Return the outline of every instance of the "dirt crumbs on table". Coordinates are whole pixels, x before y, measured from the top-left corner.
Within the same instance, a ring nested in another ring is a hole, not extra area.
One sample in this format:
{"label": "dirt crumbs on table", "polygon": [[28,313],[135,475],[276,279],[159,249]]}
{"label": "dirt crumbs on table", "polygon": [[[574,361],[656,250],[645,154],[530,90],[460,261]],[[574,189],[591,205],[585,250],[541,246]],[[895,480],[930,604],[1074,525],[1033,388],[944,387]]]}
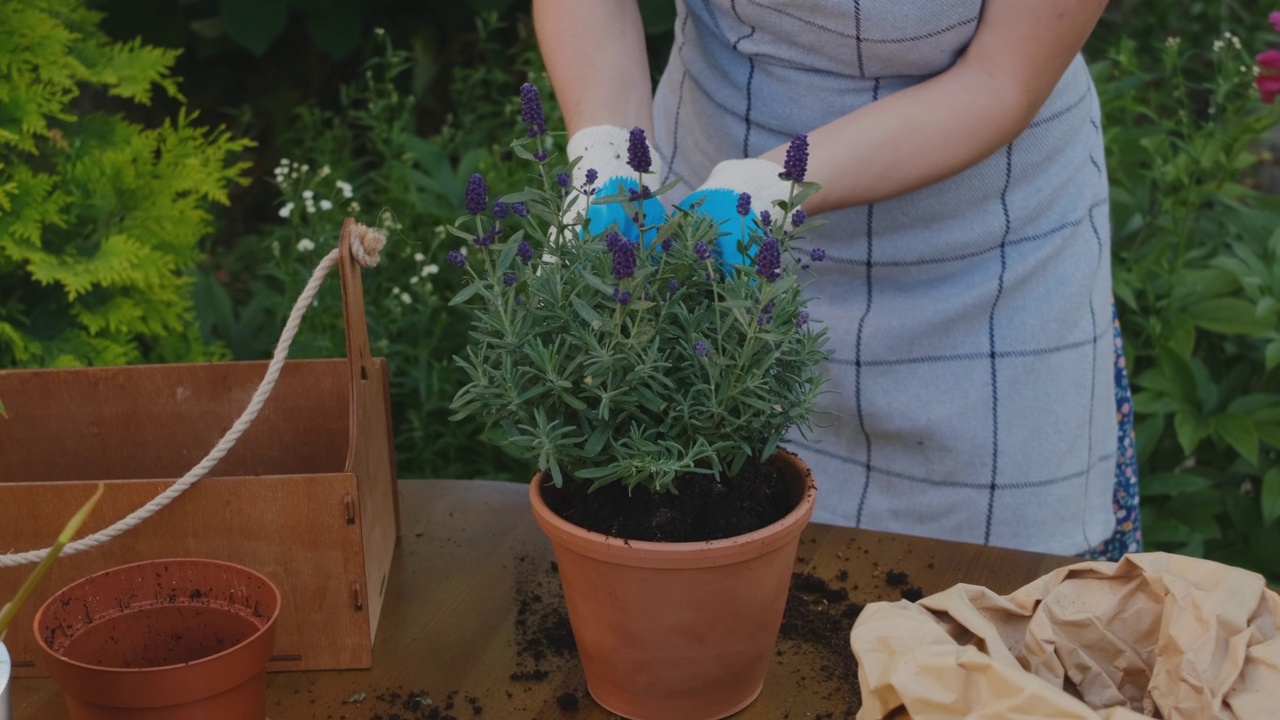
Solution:
{"label": "dirt crumbs on table", "polygon": [[834,587],[822,578],[810,573],[794,573],[776,651],[780,658],[793,658],[799,661],[792,672],[798,688],[807,693],[817,693],[831,709],[823,715],[828,718],[852,718],[861,704],[856,663],[849,647],[849,631],[863,608],[862,604],[851,601],[847,588]]}

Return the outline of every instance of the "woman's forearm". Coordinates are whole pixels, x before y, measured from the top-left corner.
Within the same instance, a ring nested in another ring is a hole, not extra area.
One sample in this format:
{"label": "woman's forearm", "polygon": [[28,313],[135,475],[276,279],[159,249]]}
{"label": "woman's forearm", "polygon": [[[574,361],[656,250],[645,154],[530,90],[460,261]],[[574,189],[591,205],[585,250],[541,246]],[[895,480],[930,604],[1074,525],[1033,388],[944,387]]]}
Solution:
{"label": "woman's forearm", "polygon": [[[976,34],[964,56],[946,72],[845,115],[809,133],[810,157],[807,178],[822,185],[822,190],[804,203],[809,215],[898,196],[954,175],[978,163],[1015,138],[1029,125],[1087,38],[1105,5],[1105,0],[987,0]],[[769,151],[763,158],[782,164],[786,146]]]}
{"label": "woman's forearm", "polygon": [[652,87],[642,21],[636,0],[533,0],[533,14],[540,50],[570,135],[584,128],[599,125],[611,125],[624,128],[643,127],[651,138],[653,131]]}

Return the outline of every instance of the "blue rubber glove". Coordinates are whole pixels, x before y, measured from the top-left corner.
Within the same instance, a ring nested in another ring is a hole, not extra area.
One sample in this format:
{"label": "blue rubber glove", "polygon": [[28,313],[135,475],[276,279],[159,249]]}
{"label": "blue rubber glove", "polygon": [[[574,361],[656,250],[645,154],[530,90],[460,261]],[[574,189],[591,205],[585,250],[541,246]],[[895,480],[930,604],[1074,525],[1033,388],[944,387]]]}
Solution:
{"label": "blue rubber glove", "polygon": [[720,232],[715,251],[726,269],[751,265],[753,258],[739,250],[745,246],[750,233],[762,224],[761,213],[769,212],[776,217],[780,211],[774,203],[787,199],[791,184],[779,178],[784,169],[771,161],[759,159],[740,159],[721,162],[712,171],[703,185],[680,202],[677,206],[688,210],[696,207],[700,212],[719,222]]}
{"label": "blue rubber glove", "polygon": [[[626,239],[640,241],[640,229],[632,216],[636,208],[635,203],[588,203],[587,198],[593,199],[622,193],[637,194],[642,191],[642,184],[655,191],[663,175],[661,160],[647,143],[641,131],[629,131],[613,126],[594,126],[576,132],[568,143],[568,158],[583,158],[574,169],[573,184],[577,190],[566,211],[565,222],[571,224],[585,222],[593,234],[601,234],[613,225]],[[667,220],[665,209],[656,196],[640,202],[646,242],[652,242],[657,234],[657,227]],[[643,166],[645,154],[648,158],[648,171],[642,174],[628,164],[629,148],[637,143],[640,156],[634,159]]]}

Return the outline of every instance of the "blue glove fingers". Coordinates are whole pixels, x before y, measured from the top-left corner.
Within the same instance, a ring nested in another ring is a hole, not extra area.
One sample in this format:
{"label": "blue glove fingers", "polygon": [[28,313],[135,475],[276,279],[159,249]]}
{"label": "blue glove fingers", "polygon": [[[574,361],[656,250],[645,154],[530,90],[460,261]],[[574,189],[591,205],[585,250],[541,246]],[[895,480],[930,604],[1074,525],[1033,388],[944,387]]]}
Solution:
{"label": "blue glove fingers", "polygon": [[728,189],[716,188],[694,191],[679,206],[688,209],[701,200],[700,211],[719,223],[721,235],[716,242],[717,253],[729,270],[735,265],[750,265],[751,258],[739,251],[739,241],[745,246],[748,237],[744,234],[744,227],[749,227],[756,217],[754,210],[745,218],[737,213],[739,193]]}
{"label": "blue glove fingers", "polygon": [[[588,206],[586,217],[592,232],[598,234],[615,225],[622,236],[633,242],[640,241],[640,229],[631,217],[635,207],[635,203],[618,203],[596,204],[592,203]],[[650,246],[657,236],[658,226],[666,221],[665,209],[658,198],[651,198],[640,203],[640,210],[644,215],[643,222],[645,226],[644,236],[646,247]],[[599,195],[614,195],[620,192],[638,191],[641,187],[635,177],[614,176],[602,183]]]}

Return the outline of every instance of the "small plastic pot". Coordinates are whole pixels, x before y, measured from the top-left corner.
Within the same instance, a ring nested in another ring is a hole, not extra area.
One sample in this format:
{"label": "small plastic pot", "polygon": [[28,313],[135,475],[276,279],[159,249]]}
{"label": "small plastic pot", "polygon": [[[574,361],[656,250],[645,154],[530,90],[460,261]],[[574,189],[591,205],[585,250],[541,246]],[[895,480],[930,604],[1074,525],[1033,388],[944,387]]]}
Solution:
{"label": "small plastic pot", "polygon": [[275,624],[281,605],[279,590],[264,576],[238,565],[205,559],[169,559],[143,562],[110,569],[82,579],[53,595],[37,612],[33,628],[41,651],[38,660],[65,695],[71,720],[262,720],[265,716],[266,665],[272,654]]}

